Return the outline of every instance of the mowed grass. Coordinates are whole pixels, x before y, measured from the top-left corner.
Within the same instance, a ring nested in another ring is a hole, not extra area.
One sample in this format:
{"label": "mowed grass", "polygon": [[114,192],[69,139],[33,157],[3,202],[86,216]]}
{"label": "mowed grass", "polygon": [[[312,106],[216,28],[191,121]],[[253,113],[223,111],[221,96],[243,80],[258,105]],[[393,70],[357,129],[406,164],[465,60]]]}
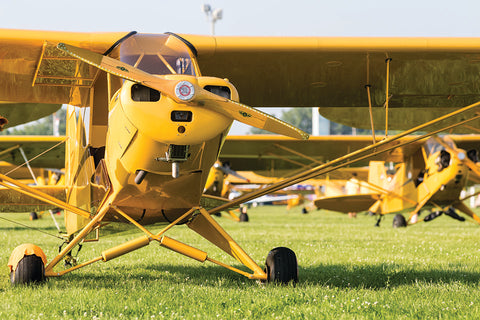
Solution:
{"label": "mowed grass", "polygon": [[[39,232],[25,229],[2,220],[0,224],[2,269],[0,281],[0,319],[7,319],[225,319],[400,319],[440,319],[477,318],[480,313],[480,227],[469,222],[462,223],[445,216],[430,222],[403,229],[391,228],[393,216],[387,216],[380,228],[374,227],[375,219],[361,214],[355,220],[334,212],[315,211],[303,216],[297,208],[287,214],[284,207],[265,206],[249,210],[250,223],[237,223],[224,217],[217,219],[240,245],[263,267],[268,250],[278,246],[288,246],[296,252],[299,263],[299,283],[295,286],[278,286],[261,284],[208,262],[203,264],[160,247],[156,243],[107,263],[99,262],[41,285],[11,287],[6,263],[13,248],[21,243],[30,242],[41,245],[50,260],[58,251],[59,240]],[[192,232],[185,226],[179,226],[168,232],[169,236],[207,251],[212,258],[241,267],[237,262]],[[79,255],[79,262],[98,256],[101,251],[138,235],[126,232],[102,238],[99,243],[85,243]],[[56,233],[49,216],[30,222],[27,214],[1,214],[49,233]]]}

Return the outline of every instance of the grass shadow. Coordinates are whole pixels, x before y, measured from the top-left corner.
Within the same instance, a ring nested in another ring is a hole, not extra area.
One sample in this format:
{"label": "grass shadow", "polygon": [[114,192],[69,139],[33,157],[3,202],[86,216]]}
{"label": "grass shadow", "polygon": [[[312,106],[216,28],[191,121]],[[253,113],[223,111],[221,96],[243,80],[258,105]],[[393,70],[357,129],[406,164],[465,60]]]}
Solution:
{"label": "grass shadow", "polygon": [[[321,265],[306,267],[299,267],[299,286],[325,286],[341,288],[364,289],[371,289],[375,290],[392,288],[407,285],[413,285],[417,283],[430,284],[440,284],[457,282],[469,285],[477,285],[480,281],[480,273],[470,272],[452,269],[444,270],[437,269],[425,270],[417,270],[413,268],[406,269],[399,265],[395,267],[383,264],[360,266],[349,266],[337,264],[338,265]],[[170,283],[174,285],[181,283],[200,286],[215,287],[220,286],[234,288],[256,285],[257,283],[222,267],[214,265],[183,266],[168,264],[142,264],[133,268],[129,266],[117,266],[111,270],[76,271],[63,277],[67,286],[73,283],[77,286],[82,286],[88,288],[115,288],[119,283],[136,282],[144,283],[147,287],[151,282],[160,281]],[[58,278],[56,285],[62,285],[62,281]],[[234,266],[243,269],[239,264]]]}
{"label": "grass shadow", "polygon": [[406,269],[401,265],[392,266],[383,264],[359,266],[349,266],[337,264],[335,265],[321,265],[309,267],[299,267],[299,277],[301,282],[325,285],[341,288],[353,288],[382,289],[414,284],[419,283],[437,284],[458,282],[469,285],[477,285],[480,281],[480,273],[457,270],[451,268],[446,270],[437,269],[423,270],[418,270],[414,268],[410,268]]}
{"label": "grass shadow", "polygon": [[[117,287],[119,283],[125,283],[129,282],[144,283],[146,287],[153,282],[160,281],[173,285],[184,284],[195,285],[207,287],[218,287],[220,283],[222,286],[233,287],[245,286],[249,281],[255,282],[222,267],[214,265],[184,266],[165,264],[159,264],[145,265],[143,264],[137,267],[125,266],[118,266],[113,270],[93,270],[75,271],[60,278],[50,280],[57,282],[58,285],[67,287],[72,285],[84,287],[89,289],[94,288],[102,288],[109,289]],[[64,284],[62,284],[62,279],[65,279]],[[235,266],[240,268],[242,266]]]}

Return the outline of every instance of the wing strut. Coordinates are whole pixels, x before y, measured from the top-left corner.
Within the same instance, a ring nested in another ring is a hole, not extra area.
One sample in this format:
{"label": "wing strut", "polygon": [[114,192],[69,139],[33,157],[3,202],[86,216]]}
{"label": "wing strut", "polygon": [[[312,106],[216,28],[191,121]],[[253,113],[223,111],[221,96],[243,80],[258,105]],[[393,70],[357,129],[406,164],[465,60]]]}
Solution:
{"label": "wing strut", "polygon": [[366,84],[365,87],[367,91],[368,102],[369,106],[369,110],[371,126],[372,135],[373,143],[374,144],[376,143],[375,134],[374,124],[373,119],[373,114],[371,98],[371,94],[370,90],[371,86],[370,84]]}
{"label": "wing strut", "polygon": [[389,78],[390,62],[393,60],[390,58],[388,58],[385,60],[386,64],[386,92],[385,111],[386,113],[385,118],[385,138],[388,137],[388,117],[389,99],[390,99],[389,94]]}
{"label": "wing strut", "polygon": [[[29,161],[22,147],[19,147],[19,150],[31,175],[35,183],[35,185],[38,185],[38,182],[36,177],[30,165],[30,159]],[[62,232],[58,223],[55,218],[54,213],[53,215],[53,210],[48,210],[53,221],[59,233],[61,233]]]}

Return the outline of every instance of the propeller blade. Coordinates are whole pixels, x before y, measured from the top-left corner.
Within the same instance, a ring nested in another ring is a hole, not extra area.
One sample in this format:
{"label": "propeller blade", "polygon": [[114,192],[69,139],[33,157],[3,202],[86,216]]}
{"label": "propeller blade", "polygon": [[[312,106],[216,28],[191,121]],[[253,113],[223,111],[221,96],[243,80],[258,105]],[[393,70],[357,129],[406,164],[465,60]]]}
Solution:
{"label": "propeller blade", "polygon": [[218,99],[208,101],[208,105],[204,106],[226,115],[240,122],[257,128],[266,130],[270,132],[288,136],[293,138],[306,140],[309,138],[309,134],[287,123],[261,111],[240,103],[227,99],[223,100],[216,100]]}
{"label": "propeller blade", "polygon": [[214,166],[217,169],[221,171],[225,174],[234,176],[238,178],[247,181],[245,182],[250,182],[249,179],[248,179],[237,173],[237,172],[226,166],[222,165],[216,163]]}
{"label": "propeller blade", "polygon": [[58,43],[57,48],[78,59],[84,62],[94,66],[104,71],[128,80],[148,86],[154,89],[156,89],[177,101],[181,101],[176,96],[174,92],[175,90],[175,86],[179,81],[171,80],[155,76],[116,59],[93,52],[89,50],[62,43]]}
{"label": "propeller blade", "polygon": [[201,101],[206,102],[202,107],[210,109],[248,125],[275,133],[299,139],[308,139],[309,135],[301,130],[287,123],[261,111],[237,102],[216,95],[187,81],[169,80],[159,76],[155,76],[116,59],[96,53],[86,49],[80,48],[63,43],[58,43],[57,48],[78,59],[102,70],[120,77],[152,88],[158,90],[178,102],[197,102]]}

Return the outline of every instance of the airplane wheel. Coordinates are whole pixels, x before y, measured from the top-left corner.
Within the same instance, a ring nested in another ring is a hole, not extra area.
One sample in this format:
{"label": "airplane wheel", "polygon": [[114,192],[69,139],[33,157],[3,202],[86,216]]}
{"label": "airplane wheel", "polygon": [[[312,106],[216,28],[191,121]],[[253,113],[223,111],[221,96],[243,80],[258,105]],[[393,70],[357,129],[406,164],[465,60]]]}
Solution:
{"label": "airplane wheel", "polygon": [[403,215],[399,214],[396,214],[393,220],[393,227],[395,228],[406,227],[407,225],[406,219],[405,219]]}
{"label": "airplane wheel", "polygon": [[38,216],[36,212],[31,212],[29,218],[31,221],[39,219],[38,218]]}
{"label": "airplane wheel", "polygon": [[307,214],[308,212],[306,208],[302,208],[302,214]]}
{"label": "airplane wheel", "polygon": [[267,282],[270,282],[283,284],[287,284],[292,281],[294,284],[298,282],[298,268],[297,259],[295,253],[291,249],[284,247],[277,247],[270,251],[267,256],[266,260],[266,264]]}
{"label": "airplane wheel", "polygon": [[240,218],[240,222],[247,222],[249,221],[249,217],[247,213],[242,212],[241,214],[240,212],[239,220]]}
{"label": "airplane wheel", "polygon": [[41,258],[35,255],[29,255],[23,257],[19,262],[17,266],[16,270],[11,272],[10,277],[11,282],[13,285],[22,284],[28,284],[45,281],[45,270],[43,262]]}

